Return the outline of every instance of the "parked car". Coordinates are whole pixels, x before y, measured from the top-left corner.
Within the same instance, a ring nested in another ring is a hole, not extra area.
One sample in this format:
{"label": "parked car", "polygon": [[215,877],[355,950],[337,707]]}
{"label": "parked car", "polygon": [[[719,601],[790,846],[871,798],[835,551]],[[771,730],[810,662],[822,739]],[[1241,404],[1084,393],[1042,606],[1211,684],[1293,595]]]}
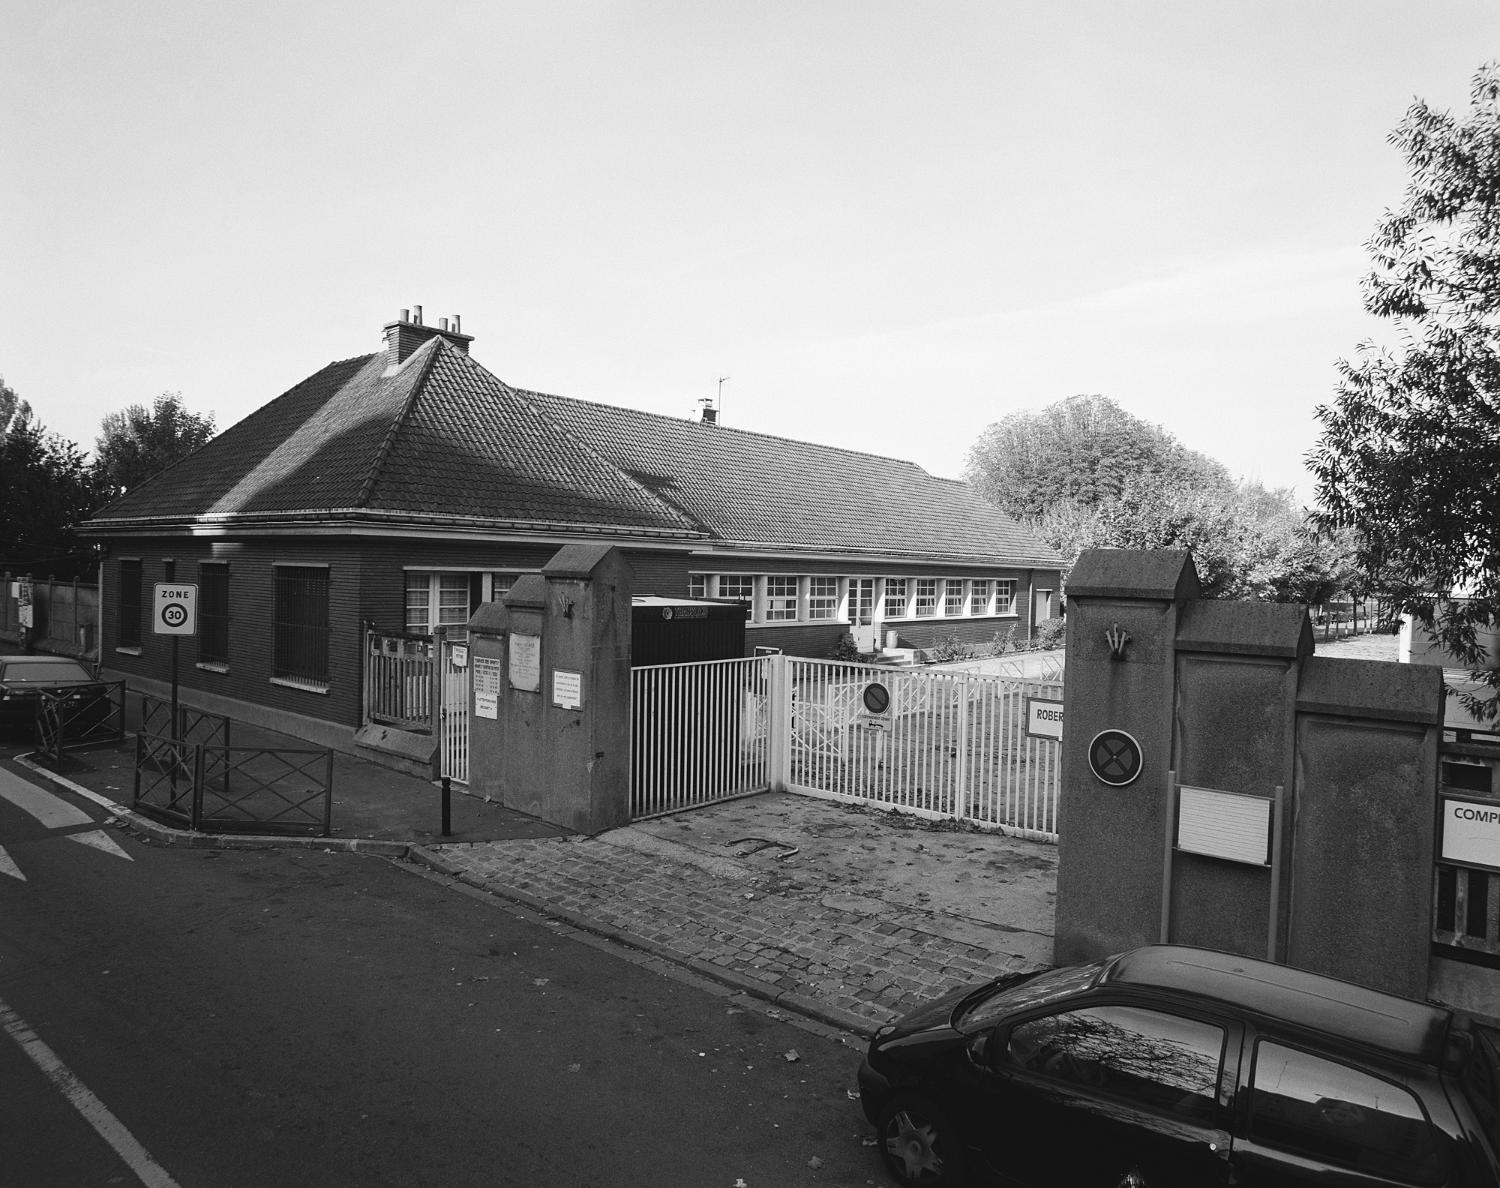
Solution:
{"label": "parked car", "polygon": [[109,713],[108,688],[86,665],[75,659],[60,655],[0,655],[0,728],[7,733],[29,732],[34,724],[42,690],[67,696],[67,706],[89,722],[100,720]]}
{"label": "parked car", "polygon": [[957,991],[876,1032],[859,1072],[860,1097],[887,1167],[900,1184],[937,1186],[969,1182],[967,1175],[1047,1188],[1209,1188],[1219,1185],[1500,1187],[1500,1032],[1468,1016],[1300,970],[1203,949],[1152,945],[1090,964],[998,979],[984,986]]}

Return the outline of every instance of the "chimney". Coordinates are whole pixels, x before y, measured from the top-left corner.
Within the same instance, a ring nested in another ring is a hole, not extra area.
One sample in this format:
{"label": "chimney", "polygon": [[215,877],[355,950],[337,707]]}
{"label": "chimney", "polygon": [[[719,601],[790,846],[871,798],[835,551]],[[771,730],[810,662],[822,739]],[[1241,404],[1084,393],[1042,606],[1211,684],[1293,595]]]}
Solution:
{"label": "chimney", "polygon": [[399,366],[424,343],[434,337],[441,337],[462,353],[467,354],[473,337],[460,332],[458,315],[453,316],[451,330],[448,317],[440,319],[438,326],[425,326],[422,319],[422,306],[416,305],[410,309],[402,309],[398,320],[385,324],[384,331],[389,366]]}
{"label": "chimney", "polygon": [[701,407],[700,419],[702,424],[713,425],[718,424],[718,411],[714,406],[713,398],[700,398],[698,402]]}

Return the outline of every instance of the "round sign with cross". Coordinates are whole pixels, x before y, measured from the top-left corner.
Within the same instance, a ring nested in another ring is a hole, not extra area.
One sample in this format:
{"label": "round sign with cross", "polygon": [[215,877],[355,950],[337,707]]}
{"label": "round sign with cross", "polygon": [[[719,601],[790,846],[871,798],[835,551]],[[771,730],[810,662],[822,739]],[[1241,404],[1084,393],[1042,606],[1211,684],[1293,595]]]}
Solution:
{"label": "round sign with cross", "polygon": [[890,689],[884,684],[877,681],[872,681],[865,686],[861,698],[865,711],[873,715],[884,715],[889,711],[891,700]]}
{"label": "round sign with cross", "polygon": [[1096,734],[1089,745],[1088,755],[1091,771],[1100,781],[1111,786],[1122,787],[1132,783],[1141,773],[1143,762],[1141,747],[1131,735],[1121,730],[1109,729]]}

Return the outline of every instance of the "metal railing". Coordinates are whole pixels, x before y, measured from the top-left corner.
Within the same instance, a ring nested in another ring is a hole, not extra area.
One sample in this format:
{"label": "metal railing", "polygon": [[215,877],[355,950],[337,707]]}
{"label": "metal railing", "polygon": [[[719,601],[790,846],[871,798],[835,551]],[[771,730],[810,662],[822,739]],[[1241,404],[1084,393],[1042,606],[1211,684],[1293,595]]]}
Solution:
{"label": "metal railing", "polygon": [[[1026,728],[1026,698],[1063,699],[1059,682],[1005,680],[1001,678],[789,658],[784,785],[793,791],[898,809],[929,818],[963,820],[1038,840],[1056,842],[1062,747],[1056,739],[1030,736]],[[864,694],[873,685],[885,690],[867,701]]]}
{"label": "metal railing", "polygon": [[331,834],[331,803],[333,783],[333,751],[323,748],[258,748],[183,742],[141,731],[137,738],[133,807],[160,820],[207,832],[258,832],[327,835]]}
{"label": "metal railing", "polygon": [[638,819],[713,803],[769,788],[769,665],[782,657],[739,659],[632,668],[632,816]]}
{"label": "metal railing", "polygon": [[1500,964],[1500,873],[1440,864],[1435,870],[1435,909],[1433,944],[1460,950],[1470,954],[1483,954]]}
{"label": "metal railing", "polygon": [[117,741],[124,736],[125,685],[122,681],[57,690],[39,689],[36,722],[37,752],[56,763],[65,749],[98,742]]}
{"label": "metal railing", "polygon": [[383,724],[418,733],[431,733],[434,727],[434,663],[435,641],[431,635],[390,633],[367,630],[364,675],[364,721]]}

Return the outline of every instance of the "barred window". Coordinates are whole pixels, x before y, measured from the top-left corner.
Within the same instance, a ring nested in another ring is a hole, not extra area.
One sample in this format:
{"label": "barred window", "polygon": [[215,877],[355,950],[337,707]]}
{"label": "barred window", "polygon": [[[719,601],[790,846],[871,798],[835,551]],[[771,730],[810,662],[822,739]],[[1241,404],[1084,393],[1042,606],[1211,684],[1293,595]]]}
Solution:
{"label": "barred window", "polygon": [[277,566],[274,572],[273,677],[313,688],[322,689],[328,686],[329,616],[329,571],[322,567]]}
{"label": "barred window", "polygon": [[990,614],[991,582],[987,580],[975,580],[970,583],[970,614],[975,615],[985,615]]}
{"label": "barred window", "polygon": [[707,598],[707,579],[705,575],[698,574],[689,576],[688,593],[689,598]]}
{"label": "barred window", "polygon": [[142,581],[142,563],[138,560],[124,560],[120,566],[120,591],[118,603],[117,632],[117,646],[127,648],[141,646]]}
{"label": "barred window", "polygon": [[937,579],[918,579],[916,583],[915,596],[915,615],[920,616],[932,616],[936,614],[937,600]]}
{"label": "barred window", "polygon": [[807,616],[810,620],[832,620],[836,615],[838,596],[838,579],[829,577],[814,577],[809,579],[808,607]]}
{"label": "barred window", "polygon": [[944,614],[949,617],[959,617],[963,615],[965,603],[963,581],[958,579],[949,579],[945,581],[944,596]]}
{"label": "barred window", "polygon": [[754,578],[747,575],[720,575],[717,581],[717,598],[740,601],[748,605],[753,604],[754,593],[753,588]]}
{"label": "barred window", "polygon": [[996,582],[996,594],[995,613],[999,615],[1008,615],[1016,613],[1015,603],[1016,581],[1012,579],[1003,579]]}
{"label": "barred window", "polygon": [[888,619],[906,617],[907,588],[908,582],[906,578],[886,578],[884,590],[884,607],[883,616]]}
{"label": "barred window", "polygon": [[229,660],[229,598],[228,565],[224,563],[205,563],[199,565],[199,663],[227,664]]}
{"label": "barred window", "polygon": [[796,577],[773,576],[766,579],[766,621],[784,621],[797,619],[797,593],[798,581]]}

